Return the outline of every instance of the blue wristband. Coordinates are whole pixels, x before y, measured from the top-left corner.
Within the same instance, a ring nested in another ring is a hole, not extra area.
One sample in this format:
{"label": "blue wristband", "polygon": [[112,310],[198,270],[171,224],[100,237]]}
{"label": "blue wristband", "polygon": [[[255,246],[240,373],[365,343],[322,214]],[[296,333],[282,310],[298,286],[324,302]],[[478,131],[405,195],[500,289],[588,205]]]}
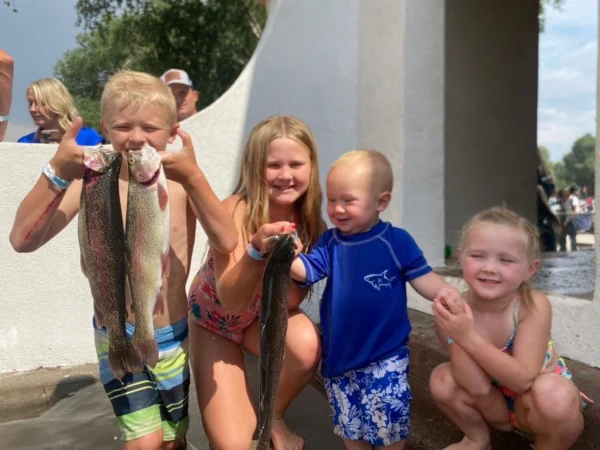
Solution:
{"label": "blue wristband", "polygon": [[254,246],[250,243],[247,248],[247,253],[249,256],[255,260],[262,261],[266,259]]}
{"label": "blue wristband", "polygon": [[71,185],[72,181],[65,180],[57,176],[55,172],[50,163],[47,163],[43,169],[43,173],[58,189],[65,190]]}
{"label": "blue wristband", "polygon": [[0,123],[4,122],[8,122],[9,120],[9,115],[0,115]]}

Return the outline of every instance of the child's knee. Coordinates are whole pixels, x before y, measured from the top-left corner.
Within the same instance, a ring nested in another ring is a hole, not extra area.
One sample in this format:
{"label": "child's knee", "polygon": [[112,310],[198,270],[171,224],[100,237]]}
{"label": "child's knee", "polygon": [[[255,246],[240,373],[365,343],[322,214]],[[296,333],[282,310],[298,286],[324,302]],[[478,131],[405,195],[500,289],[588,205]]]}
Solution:
{"label": "child's knee", "polygon": [[130,441],[126,441],[124,445],[124,450],[160,450],[163,442],[163,433],[162,429]]}
{"label": "child's knee", "polygon": [[538,377],[533,383],[530,391],[531,399],[531,403],[530,407],[534,407],[539,415],[550,421],[561,421],[568,420],[571,416],[580,414],[581,404],[581,398],[574,384],[559,375],[549,374]]}
{"label": "child's knee", "polygon": [[310,322],[306,321],[302,326],[296,326],[292,333],[288,334],[288,339],[292,341],[287,343],[289,353],[296,360],[297,368],[304,371],[310,371],[315,369],[321,357],[320,343],[318,335],[314,327]]}
{"label": "child's knee", "polygon": [[457,386],[452,374],[450,363],[445,363],[436,367],[431,373],[429,382],[431,394],[436,401],[443,403],[448,403],[455,397]]}
{"label": "child's knee", "polygon": [[186,441],[183,437],[172,441],[163,441],[161,446],[160,449],[163,450],[185,450],[186,448]]}

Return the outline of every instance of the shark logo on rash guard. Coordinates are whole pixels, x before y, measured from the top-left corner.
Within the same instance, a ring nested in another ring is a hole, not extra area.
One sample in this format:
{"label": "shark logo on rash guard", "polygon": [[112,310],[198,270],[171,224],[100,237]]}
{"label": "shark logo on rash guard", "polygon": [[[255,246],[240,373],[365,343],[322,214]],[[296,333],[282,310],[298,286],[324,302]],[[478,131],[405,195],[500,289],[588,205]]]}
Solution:
{"label": "shark logo on rash guard", "polygon": [[389,277],[387,274],[388,270],[384,270],[382,273],[376,274],[371,274],[364,277],[364,280],[371,284],[373,288],[379,291],[381,290],[381,287],[387,287],[391,289],[391,285],[392,281],[396,278],[395,276]]}

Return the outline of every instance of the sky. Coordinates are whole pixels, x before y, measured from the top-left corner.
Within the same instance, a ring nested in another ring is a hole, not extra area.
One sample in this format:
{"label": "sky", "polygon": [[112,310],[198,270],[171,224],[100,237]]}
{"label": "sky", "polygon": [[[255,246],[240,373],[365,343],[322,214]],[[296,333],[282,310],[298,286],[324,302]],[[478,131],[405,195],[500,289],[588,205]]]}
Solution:
{"label": "sky", "polygon": [[[558,161],[569,151],[575,139],[587,133],[595,135],[598,14],[597,10],[598,0],[566,0],[561,11],[547,7],[546,28],[540,39],[540,64],[538,106],[538,144],[549,148],[552,161]],[[13,13],[0,3],[0,47],[12,55],[16,62],[11,118],[5,141],[15,141],[21,136],[34,130],[28,111],[24,93],[28,85],[35,80],[53,75],[53,67],[66,51],[76,47],[75,36],[82,31],[75,26],[76,18],[74,7],[76,0],[11,0],[18,9],[18,13]]]}

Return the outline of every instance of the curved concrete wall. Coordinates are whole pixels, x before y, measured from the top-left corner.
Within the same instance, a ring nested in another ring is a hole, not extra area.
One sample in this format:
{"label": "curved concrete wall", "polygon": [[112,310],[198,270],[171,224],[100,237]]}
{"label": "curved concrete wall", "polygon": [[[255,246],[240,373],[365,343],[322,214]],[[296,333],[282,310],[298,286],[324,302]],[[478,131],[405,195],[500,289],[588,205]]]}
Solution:
{"label": "curved concrete wall", "polygon": [[[445,106],[445,10],[438,1],[358,0],[271,0],[268,24],[254,56],[233,86],[218,101],[181,124],[193,137],[198,160],[218,196],[225,198],[234,186],[241,149],[250,129],[259,121],[272,114],[293,114],[306,121],[314,132],[319,145],[322,182],[330,163],[344,152],[358,146],[377,148],[388,155],[394,166],[395,184],[393,201],[384,218],[404,226],[414,234],[432,265],[442,265],[445,228],[444,198]],[[9,246],[8,237],[16,210],[25,193],[32,187],[56,146],[8,144],[0,144],[3,162],[0,166],[0,175],[4,188],[0,203],[0,250],[5,269],[0,272],[0,372],[93,362],[95,356],[91,324],[92,308],[89,287],[80,270],[75,222],[46,246],[33,254],[17,254]],[[555,333],[564,354],[600,367],[600,353],[591,345],[598,333],[598,311],[589,309],[599,306],[575,300],[555,298]],[[205,253],[205,236],[199,229],[193,258],[192,273],[198,268]],[[411,294],[410,306],[430,312],[429,304]],[[312,316],[316,319],[316,301],[312,301]]]}

